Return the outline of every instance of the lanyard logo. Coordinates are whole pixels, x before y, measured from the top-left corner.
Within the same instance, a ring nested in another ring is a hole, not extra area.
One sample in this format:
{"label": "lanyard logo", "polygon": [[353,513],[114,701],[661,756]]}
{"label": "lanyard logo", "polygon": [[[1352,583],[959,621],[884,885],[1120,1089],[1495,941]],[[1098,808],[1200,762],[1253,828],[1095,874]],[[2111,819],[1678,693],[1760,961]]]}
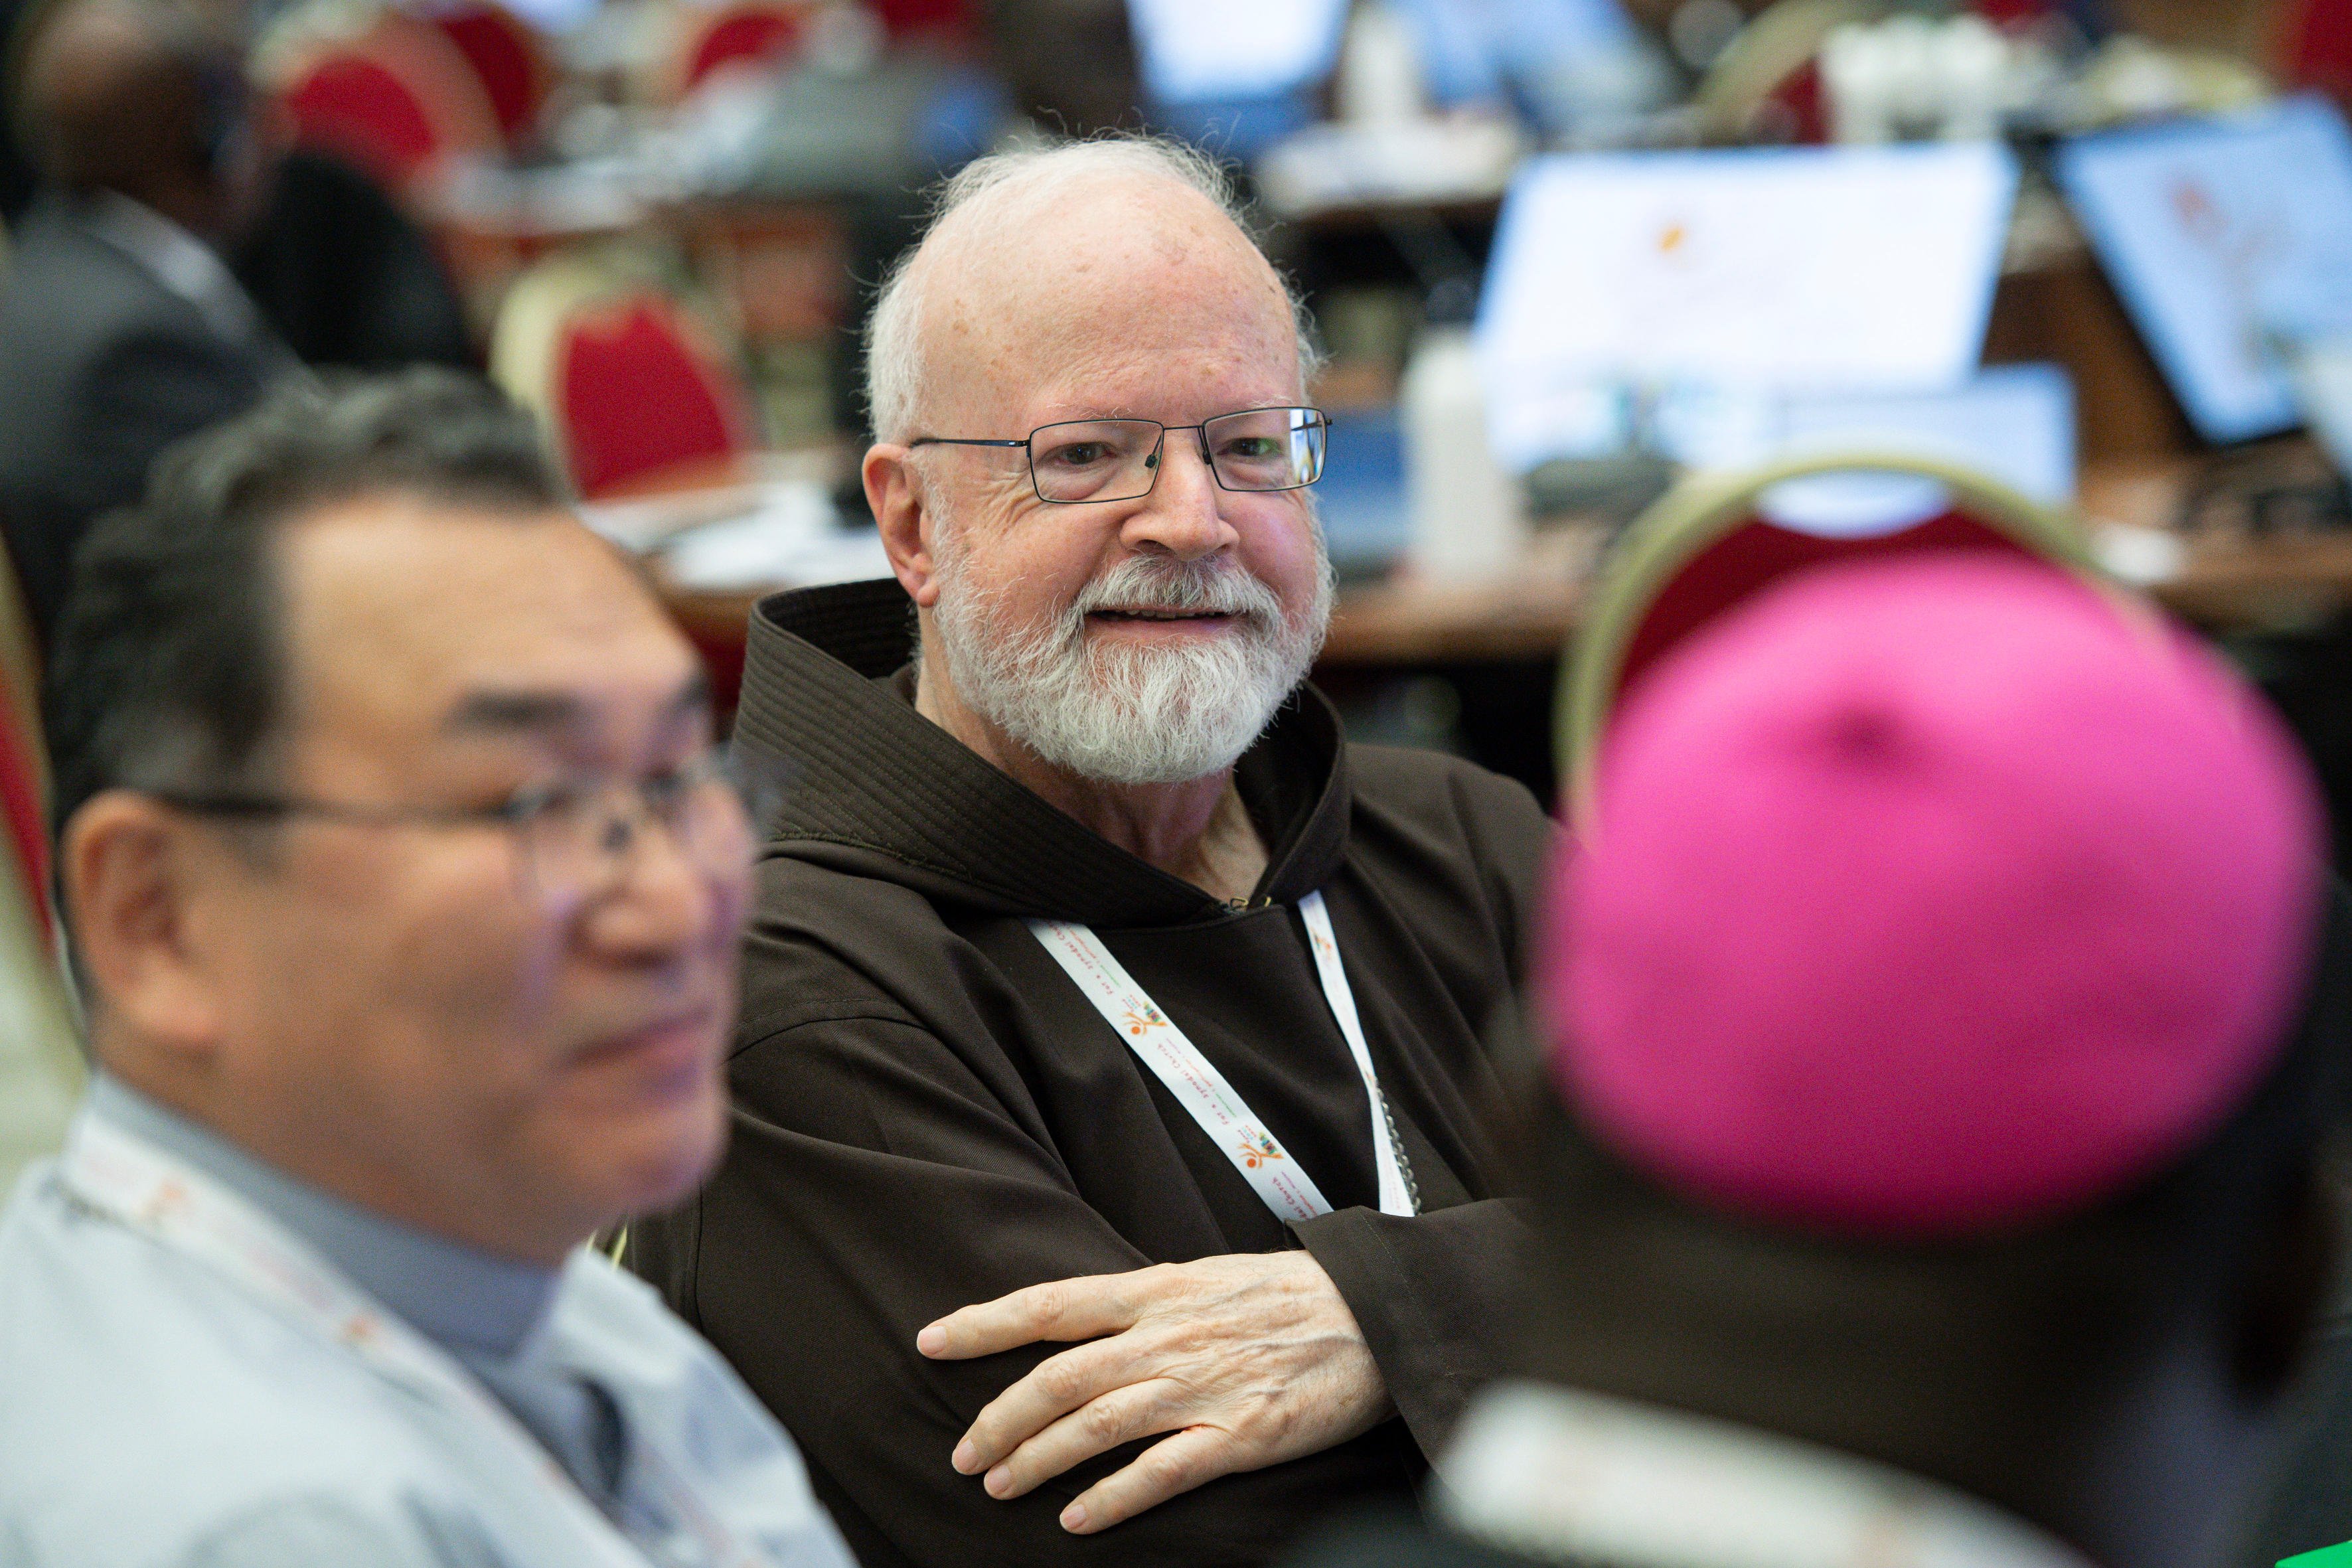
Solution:
{"label": "lanyard logo", "polygon": [[1239,1158],[1245,1168],[1255,1170],[1265,1163],[1285,1160],[1286,1152],[1271,1137],[1254,1128],[1245,1128],[1237,1148]]}

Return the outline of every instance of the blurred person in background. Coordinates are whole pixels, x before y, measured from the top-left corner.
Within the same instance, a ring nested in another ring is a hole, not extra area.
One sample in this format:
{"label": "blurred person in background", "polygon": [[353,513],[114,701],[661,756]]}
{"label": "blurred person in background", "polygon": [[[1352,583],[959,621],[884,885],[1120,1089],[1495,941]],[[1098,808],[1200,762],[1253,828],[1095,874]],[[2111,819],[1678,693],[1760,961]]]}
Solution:
{"label": "blurred person in background", "polygon": [[33,34],[25,68],[23,116],[32,133],[45,188],[13,235],[10,267],[0,281],[0,524],[41,641],[54,632],[81,534],[99,513],[140,497],[152,459],[169,444],[249,407],[275,377],[298,367],[221,257],[251,216],[255,174],[238,60],[231,48],[184,10],[134,0],[67,0]]}
{"label": "blurred person in background", "polygon": [[635,573],[567,511],[532,425],[475,382],[420,372],[330,395],[296,389],[165,458],[145,501],[98,525],[59,637],[48,696],[63,901],[87,997],[98,1077],[60,1159],[26,1177],[0,1222],[0,1560],[15,1567],[844,1567],[849,1563],[788,1439],[719,1359],[639,1284],[581,1245],[593,1230],[691,1191],[725,1139],[722,1073],[751,841],[743,805],[718,767],[700,668]]}
{"label": "blurred person in background", "polygon": [[1538,994],[1553,1045],[1513,1156],[1537,1242],[1514,1376],[1481,1394],[1436,1472],[1437,1533],[1415,1521],[1355,1525],[1301,1558],[1314,1568],[1420,1568],[1571,1562],[1598,1568],[1826,1568],[1865,1562],[1975,1568],[2173,1568],[2220,1561],[2273,1447],[2334,1256],[2336,1219],[2315,1171],[2315,1143],[2342,1095],[2347,1026],[2341,913],[2323,910],[2323,820],[2306,768],[2270,710],[2212,656],[2145,613],[2038,563],[1950,554],[1817,571],[1785,583],[1698,634],[1633,689],[1601,752],[1594,808],[1558,875]]}
{"label": "blurred person in background", "polygon": [[237,277],[287,346],[310,366],[379,373],[423,363],[478,370],[481,357],[471,337],[455,283],[426,230],[366,174],[329,153],[296,146],[269,162],[259,210],[230,258]]}
{"label": "blurred person in background", "polygon": [[980,160],[948,186],[933,227],[883,290],[869,363],[877,434],[864,478],[898,579],[772,597],[755,615],[735,747],[798,773],[769,830],[731,1076],[738,1131],[728,1163],[695,1203],[632,1235],[632,1256],[803,1440],[820,1491],[866,1565],[1263,1563],[1316,1510],[1352,1498],[1407,1495],[1493,1356],[1519,1227],[1488,1189],[1472,1102],[1492,1087],[1485,1029],[1517,994],[1524,923],[1549,824],[1525,788],[1442,754],[1351,746],[1306,675],[1327,625],[1331,576],[1306,488],[1320,474],[1322,415],[1304,405],[1310,362],[1295,301],[1241,226],[1216,166],[1164,143],[1109,140]]}

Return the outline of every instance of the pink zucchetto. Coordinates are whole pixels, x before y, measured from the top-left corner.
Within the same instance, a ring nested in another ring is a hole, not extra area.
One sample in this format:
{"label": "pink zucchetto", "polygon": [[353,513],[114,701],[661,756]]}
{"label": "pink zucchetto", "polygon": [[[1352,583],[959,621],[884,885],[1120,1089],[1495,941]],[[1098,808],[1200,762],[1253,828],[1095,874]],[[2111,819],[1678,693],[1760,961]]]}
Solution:
{"label": "pink zucchetto", "polygon": [[1763,1218],[1890,1237],[1954,1237],[2029,1224],[2095,1204],[2185,1154],[2229,1118],[2284,1047],[2315,948],[2324,834],[2315,785],[2279,722],[2214,655],[2046,564],[1951,552],[1814,571],[1777,586],[1699,633],[1638,682],[1606,738],[1584,840],[1559,866],[1538,989],[1557,1032],[1557,1079],[1582,1121],[1633,1163],[1685,1194]]}

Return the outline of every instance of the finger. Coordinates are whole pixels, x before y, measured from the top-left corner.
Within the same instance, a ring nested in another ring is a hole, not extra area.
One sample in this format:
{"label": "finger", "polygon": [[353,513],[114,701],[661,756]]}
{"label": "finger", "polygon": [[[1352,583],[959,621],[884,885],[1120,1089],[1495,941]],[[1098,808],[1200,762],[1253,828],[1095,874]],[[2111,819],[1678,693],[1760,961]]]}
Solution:
{"label": "finger", "polygon": [[1176,1385],[1164,1380],[1114,1389],[1051,1423],[990,1468],[982,1485],[990,1496],[1004,1501],[1016,1498],[1084,1461],[1134,1440],[1175,1429],[1188,1418],[1175,1401]]}
{"label": "finger", "polygon": [[1105,1275],[1051,1281],[1020,1289],[989,1302],[967,1306],[925,1327],[917,1337],[919,1352],[937,1359],[964,1359],[995,1353],[1041,1341],[1073,1341],[1116,1333],[1132,1325],[1136,1316],[1129,1275]]}
{"label": "finger", "polygon": [[1089,1534],[1105,1530],[1237,1468],[1234,1445],[1229,1434],[1219,1428],[1194,1426],[1154,1445],[1130,1464],[1088,1489],[1063,1510],[1060,1523],[1072,1533]]}
{"label": "finger", "polygon": [[954,1451],[950,1464],[961,1474],[977,1474],[994,1466],[1021,1445],[1063,1416],[1117,1389],[1144,1381],[1151,1373],[1138,1363],[1138,1349],[1122,1336],[1061,1352],[1044,1361],[984,1407]]}

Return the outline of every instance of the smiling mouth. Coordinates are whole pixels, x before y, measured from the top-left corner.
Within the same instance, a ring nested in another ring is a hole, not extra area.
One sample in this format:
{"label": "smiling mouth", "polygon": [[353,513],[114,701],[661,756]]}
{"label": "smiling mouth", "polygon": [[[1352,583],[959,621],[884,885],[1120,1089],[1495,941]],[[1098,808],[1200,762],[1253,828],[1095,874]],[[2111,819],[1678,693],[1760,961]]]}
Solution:
{"label": "smiling mouth", "polygon": [[650,1062],[674,1068],[692,1067],[708,1049],[704,1040],[717,1013],[714,1006],[703,1006],[656,1019],[626,1033],[597,1040],[583,1048],[574,1059],[582,1063],[604,1064],[623,1061]]}

